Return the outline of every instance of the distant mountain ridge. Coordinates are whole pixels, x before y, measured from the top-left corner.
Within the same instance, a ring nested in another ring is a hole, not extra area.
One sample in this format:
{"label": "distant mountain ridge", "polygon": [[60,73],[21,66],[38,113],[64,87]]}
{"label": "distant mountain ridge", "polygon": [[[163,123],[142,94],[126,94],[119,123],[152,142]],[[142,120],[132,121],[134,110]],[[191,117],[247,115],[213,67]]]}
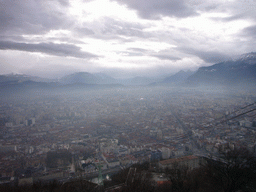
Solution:
{"label": "distant mountain ridge", "polygon": [[25,88],[30,87],[72,87],[72,85],[80,87],[90,86],[91,87],[98,85],[122,85],[143,86],[148,85],[159,86],[180,86],[185,84],[189,86],[206,85],[206,86],[210,85],[239,86],[249,86],[256,85],[256,52],[250,52],[242,55],[236,59],[222,62],[206,67],[200,67],[196,72],[188,71],[182,71],[182,70],[175,74],[164,78],[156,78],[144,77],[138,76],[133,78],[127,79],[116,79],[110,76],[103,73],[96,73],[94,74],[86,72],[79,72],[64,76],[60,79],[49,79],[26,75],[18,74],[0,75],[0,88],[3,89],[10,87],[14,87],[18,88],[21,87]]}
{"label": "distant mountain ridge", "polygon": [[137,77],[126,79],[119,79],[118,81],[120,84],[132,86],[145,86],[155,82],[155,81],[159,79],[160,78],[152,78],[148,77],[136,76]]}
{"label": "distant mountain ridge", "polygon": [[93,74],[86,72],[78,72],[76,73],[75,73],[65,76],[59,80],[60,83],[67,84],[116,84],[117,82],[117,80],[103,73],[99,73]]}
{"label": "distant mountain ridge", "polygon": [[237,59],[235,60],[240,61],[244,61],[248,63],[249,64],[256,64],[256,52],[252,52],[244,54],[243,54]]}
{"label": "distant mountain ridge", "polygon": [[189,70],[187,71],[182,70],[178,72],[173,75],[167,77],[160,81],[151,83],[150,86],[179,86],[184,84],[191,75],[195,73],[195,72]]}
{"label": "distant mountain ridge", "polygon": [[215,64],[211,66],[205,67],[200,67],[196,73],[192,75],[188,78],[187,83],[191,85],[215,85],[238,86],[251,86],[251,85],[256,83],[256,53],[254,52],[253,52],[241,55],[238,59],[234,60],[227,61]]}
{"label": "distant mountain ridge", "polygon": [[171,83],[173,84],[182,83],[187,80],[187,78],[191,76],[193,73],[194,75],[194,72],[189,70],[185,72],[185,71],[182,70],[177,73],[171,76],[165,78],[161,83]]}
{"label": "distant mountain ridge", "polygon": [[43,82],[55,82],[58,80],[54,79],[51,79],[43,78],[35,76],[26,75],[22,74],[15,74],[11,73],[13,74],[1,75],[0,76],[0,83],[7,82],[22,82],[26,81]]}
{"label": "distant mountain ridge", "polygon": [[87,72],[77,72],[79,73],[75,73],[65,76],[59,80],[60,83],[67,84],[82,84],[80,83],[85,84],[98,84],[100,80],[98,79],[100,78],[98,78],[92,74]]}

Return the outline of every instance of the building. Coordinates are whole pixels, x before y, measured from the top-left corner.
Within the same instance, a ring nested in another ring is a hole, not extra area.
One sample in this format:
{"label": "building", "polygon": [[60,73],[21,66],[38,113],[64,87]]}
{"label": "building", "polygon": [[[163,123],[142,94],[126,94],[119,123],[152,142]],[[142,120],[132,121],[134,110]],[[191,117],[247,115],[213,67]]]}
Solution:
{"label": "building", "polygon": [[164,147],[162,149],[162,158],[165,159],[169,159],[172,154],[172,150],[170,148]]}
{"label": "building", "polygon": [[153,151],[150,153],[151,157],[150,160],[153,161],[160,161],[158,160],[162,159],[162,152],[158,150],[157,151]]}
{"label": "building", "polygon": [[159,168],[166,169],[164,168],[169,168],[169,169],[185,167],[189,168],[191,170],[200,166],[201,160],[199,157],[192,155],[188,156],[186,156],[178,158],[174,158],[165,160],[159,162]]}
{"label": "building", "polygon": [[118,159],[116,158],[112,158],[114,159],[107,159],[109,169],[110,168],[116,167],[120,166],[120,163]]}

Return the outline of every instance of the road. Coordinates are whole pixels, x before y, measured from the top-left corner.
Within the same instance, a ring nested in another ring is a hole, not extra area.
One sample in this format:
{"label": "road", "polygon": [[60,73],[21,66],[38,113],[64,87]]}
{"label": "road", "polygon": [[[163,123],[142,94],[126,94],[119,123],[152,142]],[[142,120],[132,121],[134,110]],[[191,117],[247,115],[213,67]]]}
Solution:
{"label": "road", "polygon": [[200,149],[197,147],[195,137],[194,139],[191,131],[180,119],[175,112],[171,111],[172,114],[176,119],[180,125],[181,126],[188,137],[192,145],[192,151],[194,155],[203,156],[207,156],[208,152],[204,149],[202,148]]}

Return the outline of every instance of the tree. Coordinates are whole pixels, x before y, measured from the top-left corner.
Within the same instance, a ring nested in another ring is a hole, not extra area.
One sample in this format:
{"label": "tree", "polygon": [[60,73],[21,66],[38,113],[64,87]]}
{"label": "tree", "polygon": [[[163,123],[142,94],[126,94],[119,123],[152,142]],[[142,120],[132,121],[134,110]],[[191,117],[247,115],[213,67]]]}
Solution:
{"label": "tree", "polygon": [[193,191],[192,188],[193,190],[195,186],[195,182],[192,180],[191,175],[193,171],[191,171],[187,168],[189,167],[180,167],[173,165],[175,166],[171,169],[166,168],[165,171],[165,172],[168,176],[169,180],[171,181],[170,190],[174,192],[184,192]]}
{"label": "tree", "polygon": [[47,152],[46,163],[47,167],[53,168],[57,168],[59,164],[63,166],[64,165],[68,165],[70,164],[72,160],[72,156],[71,153],[65,150],[61,150],[57,151],[51,151]]}
{"label": "tree", "polygon": [[218,186],[225,192],[234,192],[240,190],[250,190],[254,188],[254,184],[256,181],[255,177],[256,175],[256,163],[255,156],[251,153],[250,153],[248,149],[244,148],[240,148],[232,149],[229,148],[224,151],[220,151],[220,157],[218,161],[213,160],[209,160],[207,164],[204,166],[206,175],[214,186]]}
{"label": "tree", "polygon": [[141,172],[134,175],[131,182],[129,182],[123,187],[121,189],[122,192],[131,192],[129,191],[138,192],[155,192],[155,186],[152,184],[151,175],[148,171],[144,171],[146,172]]}

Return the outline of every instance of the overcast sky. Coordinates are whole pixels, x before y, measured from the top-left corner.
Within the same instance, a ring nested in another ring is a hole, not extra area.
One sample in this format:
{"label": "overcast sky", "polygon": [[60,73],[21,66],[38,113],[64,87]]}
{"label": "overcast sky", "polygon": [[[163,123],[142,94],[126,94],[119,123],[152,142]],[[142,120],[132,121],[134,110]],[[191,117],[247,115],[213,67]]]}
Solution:
{"label": "overcast sky", "polygon": [[100,72],[110,74],[114,77],[151,76],[172,74],[180,70],[197,69],[201,66],[208,66],[220,61],[224,61],[244,53],[255,51],[256,43],[256,0],[68,0],[0,0],[0,74],[17,73],[53,78],[80,71],[84,71],[93,73]]}

